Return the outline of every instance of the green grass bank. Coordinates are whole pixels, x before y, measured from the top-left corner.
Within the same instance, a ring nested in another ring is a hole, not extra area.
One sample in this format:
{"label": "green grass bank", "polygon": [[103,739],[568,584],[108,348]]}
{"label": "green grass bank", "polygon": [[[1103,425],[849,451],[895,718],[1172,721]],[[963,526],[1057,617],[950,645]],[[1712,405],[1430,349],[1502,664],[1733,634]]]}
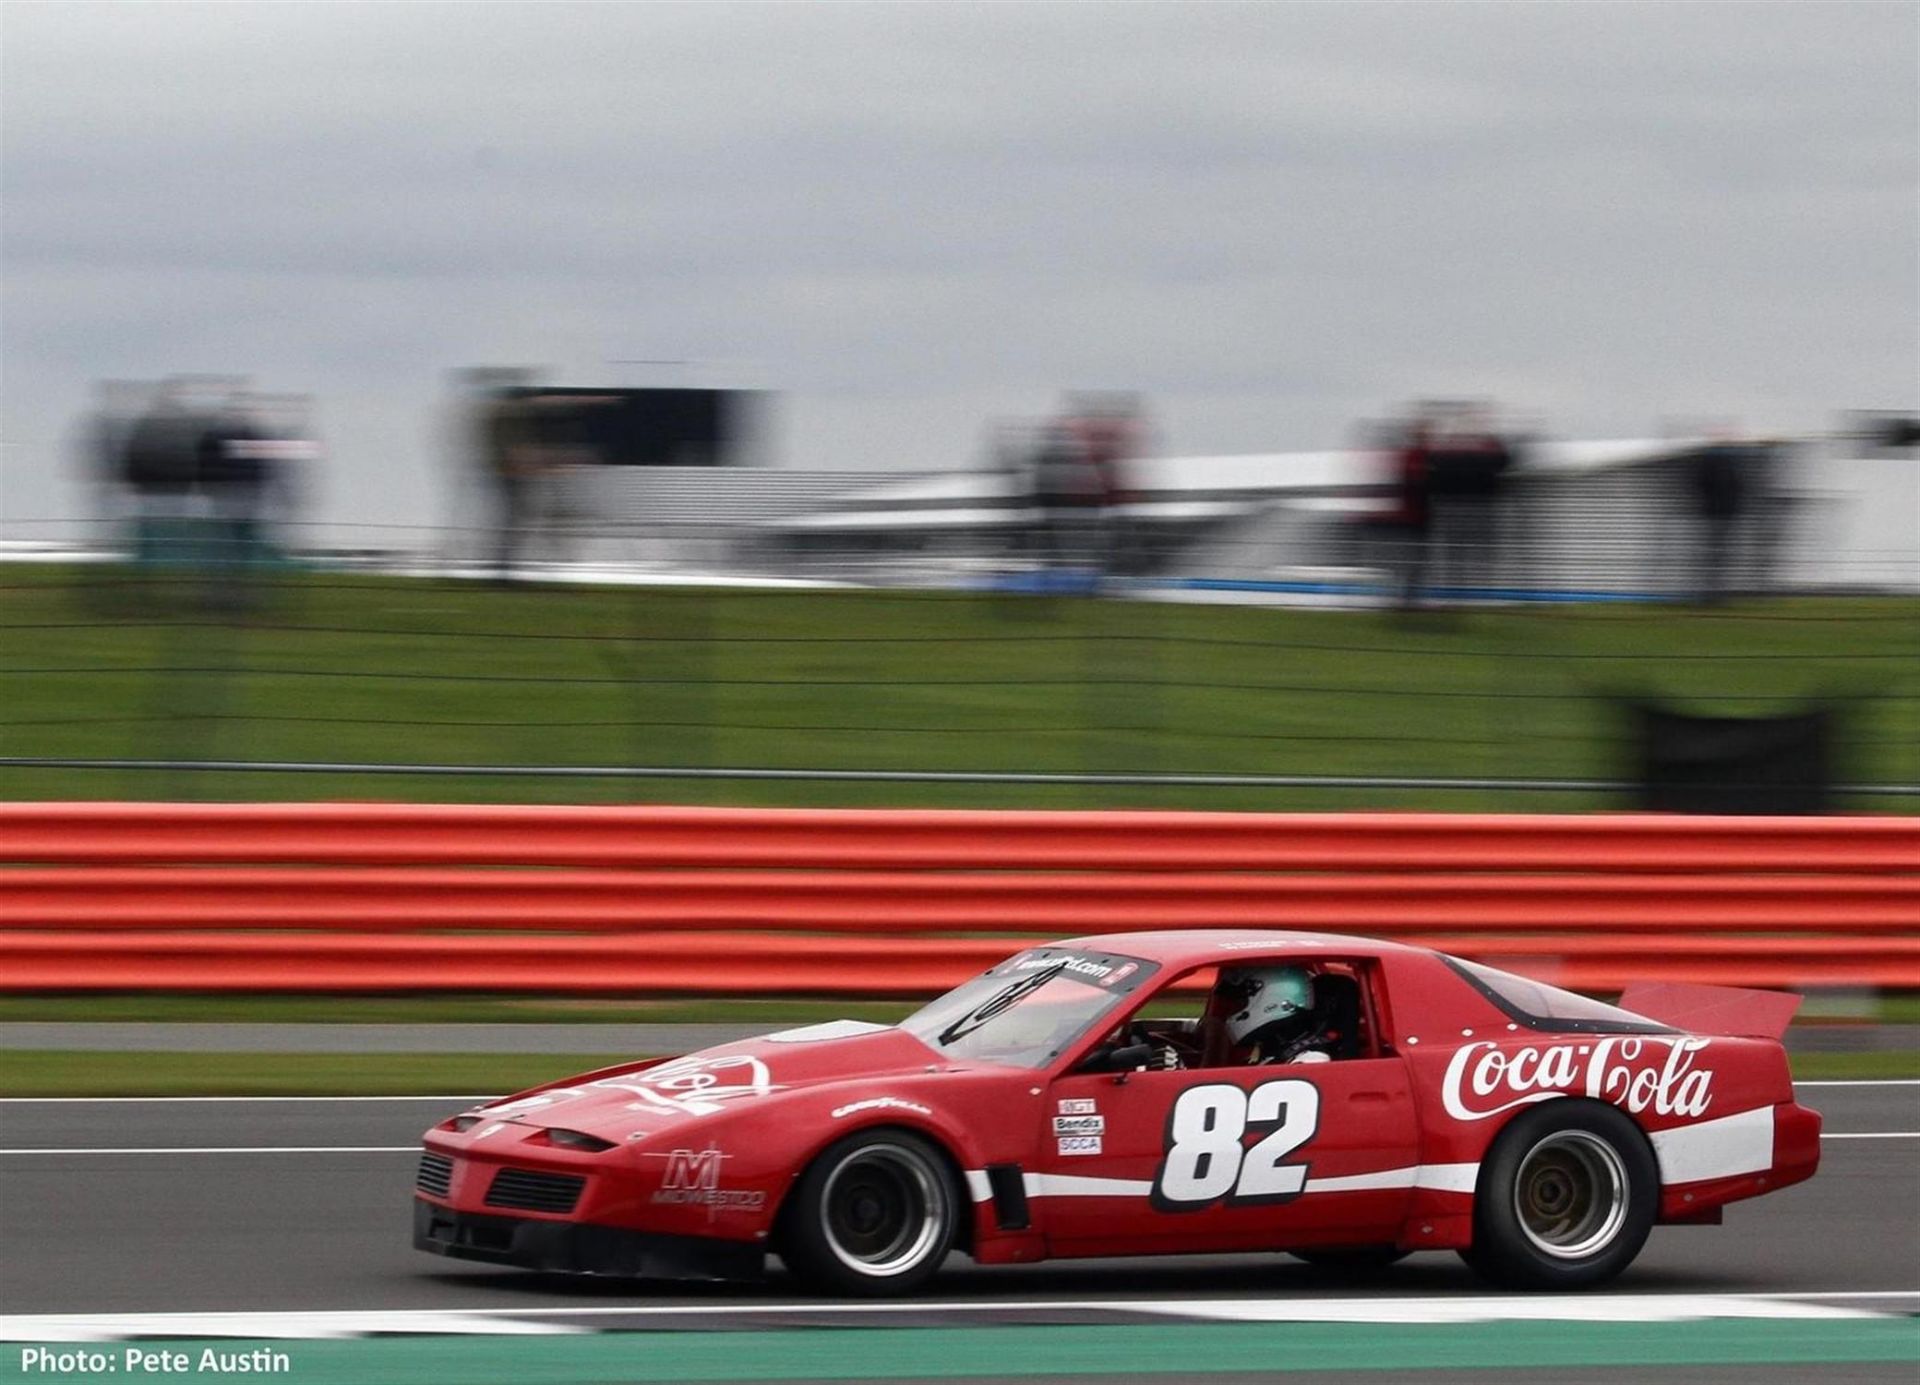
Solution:
{"label": "green grass bank", "polygon": [[[175,587],[116,583],[105,568],[0,567],[0,756],[487,765],[766,767],[783,769],[1189,773],[1589,779],[1623,774],[1619,695],[1651,696],[1698,712],[1759,715],[1826,697],[1847,705],[1846,780],[1920,783],[1920,601],[1905,598],[1797,599],[1696,610],[1641,604],[1475,610],[1411,622],[1385,613],[925,592],[523,586],[322,573],[283,578],[243,617],[206,612]],[[612,801],[1087,807],[1587,809],[1621,804],[1600,793],[651,780],[81,771],[0,766],[0,797]],[[1915,812],[1916,799],[1873,798],[1854,806]]]}

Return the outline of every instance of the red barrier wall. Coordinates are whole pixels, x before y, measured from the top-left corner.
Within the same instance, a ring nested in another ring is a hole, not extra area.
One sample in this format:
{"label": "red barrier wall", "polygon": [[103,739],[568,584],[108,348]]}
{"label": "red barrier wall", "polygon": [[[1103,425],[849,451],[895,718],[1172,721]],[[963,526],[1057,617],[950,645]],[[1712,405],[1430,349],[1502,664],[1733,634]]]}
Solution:
{"label": "red barrier wall", "polygon": [[430,990],[886,994],[937,991],[1007,954],[1026,937],[1207,925],[1335,930],[1416,941],[1585,989],[1616,989],[1633,978],[1782,986],[1920,986],[1920,820],[1896,818],[1738,819],[1643,816],[1298,815],[362,805],[0,804],[0,990]]}

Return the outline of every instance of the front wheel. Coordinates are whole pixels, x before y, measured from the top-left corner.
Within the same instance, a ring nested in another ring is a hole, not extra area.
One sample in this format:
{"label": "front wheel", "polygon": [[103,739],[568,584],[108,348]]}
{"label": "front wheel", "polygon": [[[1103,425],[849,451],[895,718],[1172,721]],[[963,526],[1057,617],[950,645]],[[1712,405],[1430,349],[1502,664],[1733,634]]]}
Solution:
{"label": "front wheel", "polygon": [[1500,1136],[1480,1172],[1475,1199],[1473,1248],[1462,1256],[1480,1275],[1506,1287],[1536,1291],[1585,1287],[1613,1279],[1631,1263],[1644,1244],[1656,1216],[1660,1185],[1657,1165],[1648,1142],[1637,1126],[1619,1110],[1582,1101],[1550,1101],[1515,1120]]}
{"label": "front wheel", "polygon": [[811,1164],[792,1193],[783,1229],[782,1258],[805,1278],[835,1292],[869,1296],[905,1294],[924,1284],[937,1272],[954,1243],[962,1202],[942,1153],[924,1138],[898,1129],[856,1134],[833,1145]]}

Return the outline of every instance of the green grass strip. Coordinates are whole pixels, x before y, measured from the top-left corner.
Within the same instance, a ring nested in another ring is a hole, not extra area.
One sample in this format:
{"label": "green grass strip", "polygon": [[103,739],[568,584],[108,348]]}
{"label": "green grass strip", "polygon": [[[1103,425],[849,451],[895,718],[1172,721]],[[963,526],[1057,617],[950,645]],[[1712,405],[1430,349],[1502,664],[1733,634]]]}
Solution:
{"label": "green grass strip", "polygon": [[1192,1324],[628,1333],[577,1336],[388,1338],[351,1341],[178,1341],[140,1345],[102,1344],[85,1348],[110,1354],[115,1372],[22,1373],[20,1347],[5,1348],[0,1380],[80,1381],[127,1373],[126,1351],[164,1349],[186,1353],[195,1374],[209,1375],[203,1353],[282,1353],[287,1364],[280,1373],[305,1385],[445,1385],[583,1385],[587,1382],[644,1381],[932,1380],[990,1376],[1161,1375],[1186,1378],[1219,1373],[1824,1363],[1920,1362],[1920,1325],[1911,1319],[1786,1320],[1714,1319],[1667,1323],[1512,1322],[1438,1325],[1268,1324]]}
{"label": "green grass strip", "polygon": [[1791,1066],[1795,1078],[1803,1081],[1826,1080],[1880,1080],[1920,1078],[1920,1052],[1909,1050],[1798,1054],[1792,1057]]}
{"label": "green grass strip", "polygon": [[[10,754],[47,757],[400,763],[738,766],[975,771],[1160,771],[1377,776],[1612,778],[1631,760],[1614,694],[1629,689],[1703,713],[1758,714],[1848,696],[1846,777],[1901,783],[1920,775],[1920,600],[1873,598],[1736,603],[1713,613],[1635,605],[1478,610],[1411,625],[1385,612],[1010,597],[996,594],[533,586],[505,593],[480,584],[341,574],[289,578],[246,620],[224,624],[194,604],[194,589],[109,588],[102,569],[13,567],[0,588],[0,702]],[[0,797],[624,801],[1069,807],[1568,809],[1619,806],[1610,794],[928,783],[734,782],[86,771],[0,767]],[[1920,799],[1877,798],[1858,805],[1889,812],[1920,812]]]}
{"label": "green grass strip", "polygon": [[[56,1050],[0,1050],[0,1097],[88,1096],[505,1094],[572,1074],[649,1055],[639,1054],[365,1053],[270,1053]],[[1920,1051],[1799,1055],[1792,1063],[1799,1080],[1920,1078]]]}

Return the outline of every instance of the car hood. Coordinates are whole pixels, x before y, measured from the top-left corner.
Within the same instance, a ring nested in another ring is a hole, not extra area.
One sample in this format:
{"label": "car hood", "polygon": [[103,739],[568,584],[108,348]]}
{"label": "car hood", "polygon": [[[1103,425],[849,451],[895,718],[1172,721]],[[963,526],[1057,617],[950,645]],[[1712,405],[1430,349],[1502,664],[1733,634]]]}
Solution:
{"label": "car hood", "polygon": [[903,1030],[851,1021],[837,1021],[721,1045],[663,1061],[636,1063],[589,1073],[478,1108],[476,1113],[520,1123],[576,1130],[615,1142],[632,1141],[695,1120],[752,1106],[791,1093],[856,1079],[885,1076],[954,1066]]}

